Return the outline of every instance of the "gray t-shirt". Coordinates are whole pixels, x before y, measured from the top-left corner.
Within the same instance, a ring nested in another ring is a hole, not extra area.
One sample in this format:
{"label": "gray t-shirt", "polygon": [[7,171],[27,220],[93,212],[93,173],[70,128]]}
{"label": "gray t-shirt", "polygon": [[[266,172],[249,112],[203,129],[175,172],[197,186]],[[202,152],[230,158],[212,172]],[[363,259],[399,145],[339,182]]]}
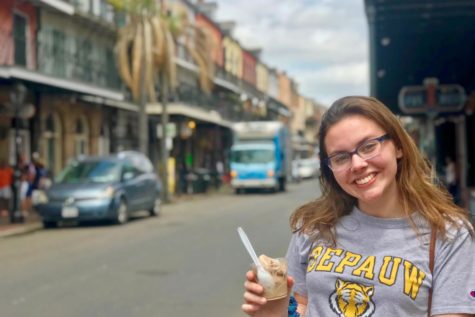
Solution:
{"label": "gray t-shirt", "polygon": [[287,254],[290,275],[295,279],[294,292],[308,296],[307,317],[345,317],[396,316],[427,317],[429,287],[433,287],[432,315],[454,313],[464,313],[475,314],[475,243],[466,228],[449,228],[448,240],[436,240],[434,274],[429,273],[429,260],[430,229],[426,221],[419,215],[414,216],[419,232],[419,237],[407,219],[385,219],[370,216],[355,208],[351,214],[342,218],[336,226],[337,244],[334,249],[321,241],[312,241],[307,235],[293,234]]}

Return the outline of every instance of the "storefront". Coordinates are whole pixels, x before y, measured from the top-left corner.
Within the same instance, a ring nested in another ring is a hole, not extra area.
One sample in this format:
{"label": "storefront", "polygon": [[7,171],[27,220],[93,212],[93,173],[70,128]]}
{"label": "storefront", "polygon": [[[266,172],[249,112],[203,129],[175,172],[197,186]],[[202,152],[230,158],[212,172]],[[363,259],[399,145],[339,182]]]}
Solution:
{"label": "storefront", "polygon": [[371,94],[390,107],[397,115],[414,117],[420,124],[417,135],[421,148],[432,161],[439,173],[443,173],[446,157],[450,157],[456,161],[459,170],[458,179],[462,194],[462,203],[468,207],[471,192],[475,185],[475,142],[473,138],[475,127],[474,110],[469,106],[475,102],[475,39],[472,35],[475,31],[475,6],[471,2],[414,0],[409,4],[396,0],[381,1],[366,0],[365,5],[369,25]]}
{"label": "storefront", "polygon": [[[176,193],[195,192],[198,188],[191,188],[185,185],[186,177],[206,178],[209,186],[218,187],[223,178],[229,171],[229,152],[232,142],[231,122],[224,120],[218,112],[178,103],[171,103],[167,107],[169,118],[168,139],[167,144],[171,161],[168,165],[169,184],[174,184],[171,191]],[[158,162],[160,158],[161,126],[161,116],[162,108],[160,104],[148,106],[147,111],[150,117],[151,132],[151,149],[150,156],[154,162]]]}

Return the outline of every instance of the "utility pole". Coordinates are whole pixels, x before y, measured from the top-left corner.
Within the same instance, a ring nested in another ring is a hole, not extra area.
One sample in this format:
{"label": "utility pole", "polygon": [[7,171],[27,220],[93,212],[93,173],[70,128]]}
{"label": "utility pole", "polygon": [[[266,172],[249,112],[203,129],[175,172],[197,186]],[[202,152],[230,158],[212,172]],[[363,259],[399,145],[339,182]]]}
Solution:
{"label": "utility pole", "polygon": [[169,201],[168,174],[168,162],[169,156],[167,142],[168,135],[167,137],[168,115],[167,107],[168,99],[168,87],[165,73],[162,71],[160,75],[161,77],[161,105],[162,103],[161,120],[162,135],[160,146],[161,144],[161,155],[162,177],[162,182],[163,186],[162,191],[162,199],[165,203]]}

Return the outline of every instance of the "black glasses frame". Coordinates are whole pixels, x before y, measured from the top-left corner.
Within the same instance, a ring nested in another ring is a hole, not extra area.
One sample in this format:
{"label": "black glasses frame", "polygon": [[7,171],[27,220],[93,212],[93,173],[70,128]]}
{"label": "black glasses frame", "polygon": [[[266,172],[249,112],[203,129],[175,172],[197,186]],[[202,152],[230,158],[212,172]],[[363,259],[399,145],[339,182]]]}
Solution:
{"label": "black glasses frame", "polygon": [[350,158],[355,154],[361,157],[358,153],[358,150],[369,142],[372,141],[377,141],[381,143],[382,143],[386,140],[390,139],[390,134],[386,134],[379,137],[374,138],[366,140],[361,144],[356,147],[355,150],[348,152],[342,152],[336,153],[324,159],[325,164],[333,171],[331,164],[330,159],[338,155],[343,154],[349,154]]}

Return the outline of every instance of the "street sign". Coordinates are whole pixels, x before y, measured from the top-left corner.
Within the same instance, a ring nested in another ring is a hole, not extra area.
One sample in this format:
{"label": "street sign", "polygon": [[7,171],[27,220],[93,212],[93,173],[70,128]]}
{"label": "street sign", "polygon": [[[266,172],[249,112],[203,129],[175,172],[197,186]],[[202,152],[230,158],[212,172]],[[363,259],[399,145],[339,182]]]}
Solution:
{"label": "street sign", "polygon": [[424,81],[424,85],[418,86],[405,86],[401,88],[398,98],[400,108],[404,113],[411,114],[437,113],[458,112],[462,110],[466,100],[466,96],[464,88],[458,84],[438,85],[438,79],[430,78]]}
{"label": "street sign", "polygon": [[[174,123],[168,123],[167,125],[166,134],[167,138],[172,138],[176,137],[176,124]],[[162,136],[162,126],[161,124],[157,124],[156,129],[156,134],[158,138],[161,138]]]}

